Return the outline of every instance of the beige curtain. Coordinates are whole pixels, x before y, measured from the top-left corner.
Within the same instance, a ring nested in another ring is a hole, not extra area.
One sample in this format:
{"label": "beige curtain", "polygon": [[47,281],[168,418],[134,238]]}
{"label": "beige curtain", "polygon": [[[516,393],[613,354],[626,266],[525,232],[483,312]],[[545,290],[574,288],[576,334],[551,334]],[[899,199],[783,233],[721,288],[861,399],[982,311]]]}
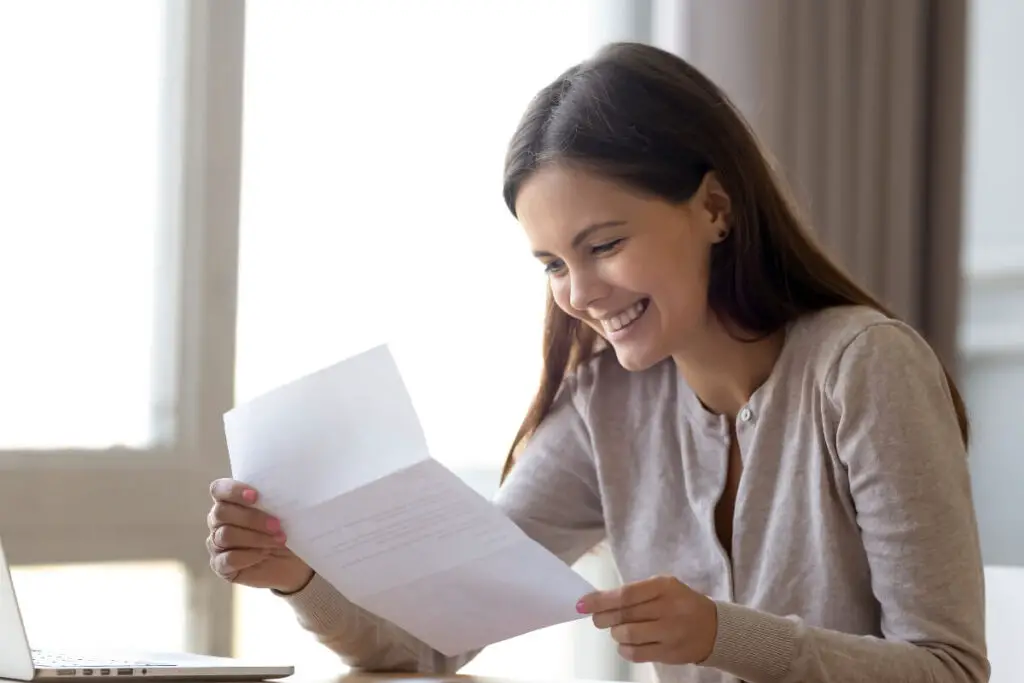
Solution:
{"label": "beige curtain", "polygon": [[726,90],[750,120],[795,191],[823,244],[859,281],[927,336],[950,369],[955,372],[960,270],[961,183],[964,127],[966,0],[687,0],[687,32],[680,50]]}

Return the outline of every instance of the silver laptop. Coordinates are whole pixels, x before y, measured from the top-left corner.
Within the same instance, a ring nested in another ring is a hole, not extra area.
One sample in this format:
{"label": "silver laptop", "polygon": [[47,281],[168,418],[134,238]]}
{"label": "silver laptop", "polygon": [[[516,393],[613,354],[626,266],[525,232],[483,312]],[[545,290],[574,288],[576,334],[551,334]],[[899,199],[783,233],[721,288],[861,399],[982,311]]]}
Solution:
{"label": "silver laptop", "polygon": [[30,649],[8,564],[0,543],[0,678],[26,681],[81,678],[116,678],[126,680],[142,678],[222,680],[249,681],[286,677],[294,673],[293,666],[270,666],[233,659],[181,653],[64,653],[38,651]]}

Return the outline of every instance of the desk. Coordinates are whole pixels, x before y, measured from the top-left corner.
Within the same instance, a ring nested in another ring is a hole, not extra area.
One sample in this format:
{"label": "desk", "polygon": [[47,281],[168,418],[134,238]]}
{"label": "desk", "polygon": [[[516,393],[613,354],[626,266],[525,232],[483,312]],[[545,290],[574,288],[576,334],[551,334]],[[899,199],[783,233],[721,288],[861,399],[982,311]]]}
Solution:
{"label": "desk", "polygon": [[[430,683],[536,683],[512,679],[461,675],[441,676],[428,676],[421,674],[373,674],[361,672],[354,672],[341,674],[333,678],[317,677],[299,673],[287,678],[279,679],[280,683]],[[572,683],[609,683],[598,681],[587,681],[583,679],[572,679]],[[549,683],[568,683],[563,681],[553,681]]]}
{"label": "desk", "polygon": [[[375,674],[358,672],[340,674],[334,677],[318,675],[297,673],[289,677],[269,680],[264,683],[539,683],[534,681],[462,675],[440,676],[428,676],[421,674]],[[571,679],[571,681],[551,681],[545,683],[613,683],[606,681],[597,681],[585,679]],[[0,683],[25,683],[22,681],[0,678]],[[195,683],[209,683],[210,679],[195,679]],[[187,680],[178,680],[173,683],[191,683]],[[135,683],[143,679],[130,679]],[[82,681],[82,678],[75,678],[74,681]],[[254,679],[253,683],[260,683]],[[161,680],[155,677],[154,681]]]}

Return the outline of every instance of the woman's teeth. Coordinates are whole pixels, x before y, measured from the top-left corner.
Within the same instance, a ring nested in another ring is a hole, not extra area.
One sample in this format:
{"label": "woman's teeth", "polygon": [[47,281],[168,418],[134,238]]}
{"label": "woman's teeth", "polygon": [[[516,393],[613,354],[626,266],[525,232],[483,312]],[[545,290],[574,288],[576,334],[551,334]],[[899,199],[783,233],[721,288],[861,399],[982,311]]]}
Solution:
{"label": "woman's teeth", "polygon": [[602,324],[607,332],[616,332],[628,326],[641,316],[646,309],[649,300],[641,300],[621,313],[611,318],[603,320]]}

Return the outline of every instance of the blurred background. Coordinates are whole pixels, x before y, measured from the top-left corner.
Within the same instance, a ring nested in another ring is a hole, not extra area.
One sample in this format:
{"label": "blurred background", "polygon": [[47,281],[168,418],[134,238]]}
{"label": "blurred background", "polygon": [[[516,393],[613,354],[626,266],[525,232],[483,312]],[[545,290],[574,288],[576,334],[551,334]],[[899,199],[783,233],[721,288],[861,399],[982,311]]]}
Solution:
{"label": "blurred background", "polygon": [[[281,657],[305,672],[336,673],[340,663],[299,629],[287,605],[263,592],[223,585],[208,569],[204,542],[209,480],[229,473],[220,416],[235,403],[385,340],[392,343],[436,458],[488,495],[539,376],[539,332],[545,283],[499,193],[504,146],[530,96],[560,72],[612,39],[651,42],[690,59],[729,92],[773,154],[833,255],[928,336],[960,378],[975,422],[971,462],[987,567],[989,640],[996,682],[1019,681],[1024,639],[1024,234],[1019,208],[1024,171],[1024,4],[1015,0],[464,0],[89,0],[1,0],[0,13],[0,527],[34,646],[113,645]],[[535,679],[576,678],[645,679],[650,672],[619,660],[609,642],[586,621],[545,630],[493,646],[465,672]],[[615,572],[599,554],[578,567],[598,585],[614,585]]]}

